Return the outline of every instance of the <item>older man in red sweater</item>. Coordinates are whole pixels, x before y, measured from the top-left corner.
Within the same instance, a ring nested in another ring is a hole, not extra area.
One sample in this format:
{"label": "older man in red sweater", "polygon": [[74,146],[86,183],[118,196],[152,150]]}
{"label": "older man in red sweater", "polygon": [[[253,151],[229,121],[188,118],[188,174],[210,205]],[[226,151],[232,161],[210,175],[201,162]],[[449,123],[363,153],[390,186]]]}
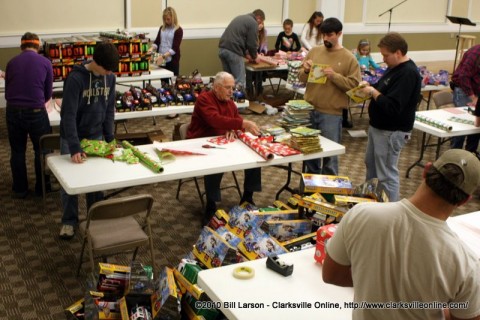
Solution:
{"label": "older man in red sweater", "polygon": [[[258,126],[252,121],[244,119],[240,116],[236,104],[230,99],[235,86],[235,81],[232,75],[226,72],[219,72],[215,78],[212,90],[204,93],[200,95],[196,102],[190,125],[187,132],[187,138],[194,138],[225,135],[227,139],[236,139],[236,130],[244,130],[255,135],[260,133]],[[216,211],[216,202],[221,201],[220,184],[224,173],[205,175],[204,180],[207,201],[205,213],[203,220],[205,226]],[[257,191],[261,191],[261,168],[245,169],[244,190],[241,203],[246,201],[253,204],[253,192]]]}

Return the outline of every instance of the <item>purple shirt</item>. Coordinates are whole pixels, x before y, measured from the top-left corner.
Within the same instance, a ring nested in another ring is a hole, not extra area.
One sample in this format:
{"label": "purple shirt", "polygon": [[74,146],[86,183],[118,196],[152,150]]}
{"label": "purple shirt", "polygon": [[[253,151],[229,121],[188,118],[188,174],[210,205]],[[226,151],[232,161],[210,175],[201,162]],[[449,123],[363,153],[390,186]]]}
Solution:
{"label": "purple shirt", "polygon": [[5,97],[7,101],[7,106],[35,108],[44,107],[46,101],[50,99],[52,95],[53,77],[53,70],[51,62],[43,56],[32,50],[25,50],[18,55],[11,59],[7,65],[5,72]]}

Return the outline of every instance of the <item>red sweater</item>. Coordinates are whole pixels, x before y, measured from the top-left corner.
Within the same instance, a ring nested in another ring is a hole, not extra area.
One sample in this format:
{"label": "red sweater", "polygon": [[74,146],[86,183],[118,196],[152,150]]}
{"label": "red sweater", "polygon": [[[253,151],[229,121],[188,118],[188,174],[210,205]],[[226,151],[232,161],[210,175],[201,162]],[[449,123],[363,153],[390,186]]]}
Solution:
{"label": "red sweater", "polygon": [[196,101],[190,124],[187,133],[187,139],[194,138],[215,136],[224,135],[229,130],[242,130],[243,118],[238,114],[238,109],[234,102],[230,99],[226,101],[220,101],[215,95],[213,91],[208,91],[200,95]]}

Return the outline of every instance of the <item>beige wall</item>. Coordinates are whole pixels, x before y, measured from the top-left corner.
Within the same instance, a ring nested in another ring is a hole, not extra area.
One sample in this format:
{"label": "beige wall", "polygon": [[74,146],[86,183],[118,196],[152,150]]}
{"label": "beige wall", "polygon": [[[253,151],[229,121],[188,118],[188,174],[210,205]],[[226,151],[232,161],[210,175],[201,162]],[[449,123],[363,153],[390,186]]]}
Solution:
{"label": "beige wall", "polygon": [[[218,49],[218,36],[206,39],[184,39],[182,43],[181,73],[186,75],[197,69],[204,75],[212,75],[219,71],[221,66],[217,53]],[[408,42],[410,51],[449,50],[455,50],[455,33],[439,32],[437,33],[403,33]],[[161,22],[161,1],[155,0],[131,0],[132,6],[132,25],[142,25],[142,21],[158,21],[156,28]],[[317,10],[317,0],[301,0],[302,6],[298,5],[299,1],[290,0],[288,10],[288,17],[294,21],[297,31],[307,21],[313,11]],[[364,2],[357,0],[344,0],[344,23],[362,23]],[[378,51],[376,44],[383,34],[378,32],[374,34],[363,33],[359,34],[344,34],[343,41],[344,46],[348,48],[355,48],[360,39],[367,38],[372,42],[372,51]],[[451,15],[460,16],[468,16],[470,0],[452,0],[452,10]],[[4,70],[7,62],[19,52],[19,48],[0,49],[0,69]],[[277,33],[272,31],[269,35],[269,47],[273,48]],[[463,27],[461,33],[477,35],[477,43],[480,43],[480,33],[469,32],[468,27]],[[480,4],[475,4],[480,1],[474,0],[471,7],[480,9]],[[174,1],[168,1],[168,5],[173,5]],[[155,34],[150,34],[151,38],[155,38]],[[323,13],[328,16],[327,12]]]}

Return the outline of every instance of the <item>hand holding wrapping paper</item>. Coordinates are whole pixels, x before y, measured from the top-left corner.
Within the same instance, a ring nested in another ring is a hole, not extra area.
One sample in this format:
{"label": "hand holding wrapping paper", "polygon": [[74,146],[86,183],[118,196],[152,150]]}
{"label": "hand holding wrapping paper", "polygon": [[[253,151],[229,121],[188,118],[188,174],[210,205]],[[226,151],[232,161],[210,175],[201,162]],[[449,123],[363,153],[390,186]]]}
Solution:
{"label": "hand holding wrapping paper", "polygon": [[131,149],[132,150],[134,155],[139,158],[140,161],[150,169],[156,173],[160,173],[164,170],[162,166],[159,163],[152,159],[146,154],[142,152],[127,141],[125,140],[123,141],[122,142],[122,146],[127,149]]}
{"label": "hand holding wrapping paper", "polygon": [[113,158],[113,154],[116,148],[116,141],[114,140],[109,143],[105,141],[101,140],[95,140],[81,139],[80,145],[85,154],[89,156],[95,156],[102,157]]}

